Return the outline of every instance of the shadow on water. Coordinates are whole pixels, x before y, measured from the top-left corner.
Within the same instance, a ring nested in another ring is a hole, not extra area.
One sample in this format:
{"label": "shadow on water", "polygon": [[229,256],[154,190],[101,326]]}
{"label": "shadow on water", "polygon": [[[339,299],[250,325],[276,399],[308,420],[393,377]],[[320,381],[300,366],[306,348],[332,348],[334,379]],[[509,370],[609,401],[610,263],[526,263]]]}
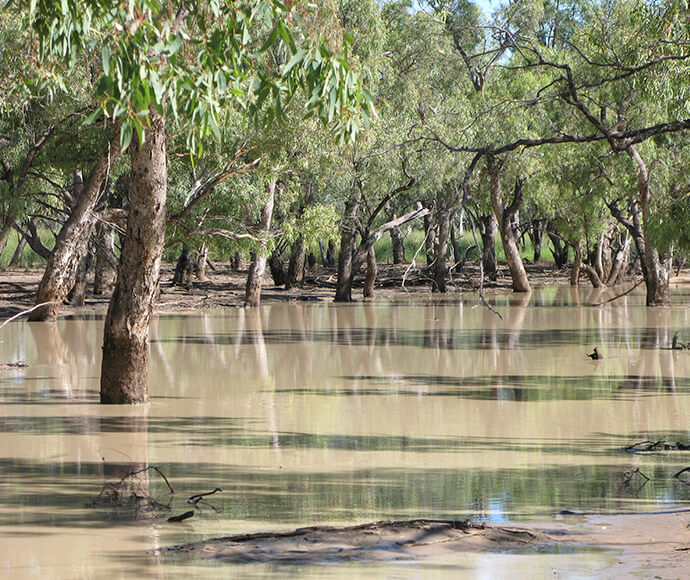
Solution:
{"label": "shadow on water", "polygon": [[[632,468],[608,465],[584,465],[534,469],[504,470],[405,469],[355,470],[339,473],[325,472],[299,473],[280,470],[255,470],[201,463],[160,463],[156,466],[165,474],[177,494],[171,496],[165,483],[153,473],[146,480],[147,493],[169,508],[160,510],[149,519],[164,521],[169,515],[190,509],[187,497],[219,487],[225,491],[210,498],[196,510],[195,520],[265,520],[268,512],[272,520],[287,523],[309,522],[320,523],[332,520],[336,512],[339,520],[362,521],[370,519],[403,519],[411,516],[437,518],[473,518],[491,521],[501,521],[536,515],[549,516],[562,509],[608,512],[629,511],[631,507],[690,504],[690,496],[681,482],[666,482],[673,463],[651,465],[641,468],[649,482],[629,477]],[[0,461],[3,472],[13,474],[16,492],[0,498],[0,523],[10,535],[12,526],[102,527],[139,519],[133,510],[103,505],[88,507],[97,497],[105,483],[117,481],[133,467],[128,463],[52,463],[25,461]]]}

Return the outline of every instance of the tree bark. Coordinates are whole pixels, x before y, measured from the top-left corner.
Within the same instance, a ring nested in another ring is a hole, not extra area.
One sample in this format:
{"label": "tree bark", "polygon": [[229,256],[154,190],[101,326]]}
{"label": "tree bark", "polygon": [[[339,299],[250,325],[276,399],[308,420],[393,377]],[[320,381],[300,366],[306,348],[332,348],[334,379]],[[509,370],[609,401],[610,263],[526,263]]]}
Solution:
{"label": "tree bark", "polygon": [[344,221],[342,229],[340,252],[338,262],[338,271],[336,285],[335,302],[352,302],[352,286],[354,277],[357,272],[353,267],[353,257],[355,252],[356,234],[355,223],[360,203],[361,193],[358,187],[346,204],[345,209]]}
{"label": "tree bark", "polygon": [[494,156],[487,156],[487,166],[490,178],[491,199],[494,212],[497,220],[506,258],[507,263],[511,273],[513,291],[518,292],[532,292],[525,268],[519,252],[518,244],[513,226],[513,218],[523,203],[522,190],[522,182],[519,178],[516,182],[513,201],[508,208],[504,208],[501,191],[500,178],[500,171]]}
{"label": "tree bark", "polygon": [[96,241],[96,259],[94,277],[94,283],[93,294],[100,295],[112,291],[116,280],[117,272],[117,260],[115,252],[115,231],[106,224],[100,223],[96,225],[95,237]]}
{"label": "tree bark", "polygon": [[574,259],[570,275],[570,286],[579,286],[579,278],[582,265],[582,254],[581,243],[578,242],[574,247]]}
{"label": "tree bark", "polygon": [[94,229],[95,221],[93,211],[98,199],[102,185],[109,173],[111,167],[121,155],[119,131],[115,133],[106,150],[96,162],[83,186],[83,190],[76,200],[69,217],[60,231],[54,248],[49,258],[36,295],[35,305],[49,303],[34,310],[29,317],[29,321],[55,321],[60,307],[74,284],[74,277],[79,264],[87,251],[88,242]]}
{"label": "tree bark", "polygon": [[306,248],[303,237],[301,235],[292,243],[290,262],[289,260],[287,275],[285,284],[285,288],[289,289],[294,286],[298,286],[302,284],[304,280],[306,256]]}
{"label": "tree bark", "polygon": [[479,228],[482,241],[482,264],[484,273],[491,281],[496,281],[498,272],[495,249],[495,240],[498,229],[498,223],[493,213],[479,216]]}
{"label": "tree bark", "polygon": [[650,217],[650,193],[649,174],[646,164],[635,147],[631,145],[625,150],[637,166],[638,170],[638,199],[642,221],[642,227],[641,231],[644,242],[644,249],[641,255],[644,265],[643,270],[646,274],[645,278],[647,294],[646,299],[647,306],[671,306],[670,291],[670,276],[672,264],[672,249],[664,256],[660,256],[658,249],[654,247],[647,227]]}
{"label": "tree bark", "polygon": [[[249,270],[246,284],[244,306],[247,307],[257,307],[260,305],[262,284],[267,262],[267,257],[264,251],[258,251],[253,253],[252,260]],[[273,179],[267,186],[268,198],[262,210],[260,221],[258,225],[259,231],[267,237],[269,236],[274,205],[277,180]]]}
{"label": "tree bark", "polygon": [[[9,267],[14,267],[18,265],[21,259],[24,250],[27,244],[27,240],[24,236],[18,235],[18,243],[14,253],[9,262]],[[2,253],[0,250],[0,254]]]}
{"label": "tree bark", "polygon": [[[393,261],[394,264],[402,264],[406,262],[404,239],[400,227],[395,227],[390,230],[390,234],[392,247]],[[387,203],[384,209],[388,219],[391,220],[396,218],[395,212],[392,209],[390,203]]]}
{"label": "tree bark", "polygon": [[445,293],[447,290],[446,282],[447,266],[447,248],[449,232],[449,212],[442,203],[442,199],[437,199],[435,218],[436,222],[434,244],[434,274],[432,286],[432,292],[438,292]]}
{"label": "tree bark", "polygon": [[363,296],[366,298],[373,298],[375,291],[375,284],[377,273],[377,266],[375,250],[372,244],[367,253],[367,269],[363,291]]}
{"label": "tree bark", "polygon": [[199,250],[195,266],[196,277],[198,281],[203,282],[208,280],[207,274],[208,254],[208,246],[204,242]]}
{"label": "tree bark", "polygon": [[145,131],[145,143],[132,142],[130,156],[132,174],[126,235],[123,241],[118,277],[105,320],[100,394],[102,403],[117,404],[145,403],[149,400],[148,390],[149,328],[153,304],[159,285],[160,262],[163,251],[167,216],[166,205],[167,182],[166,138],[165,119],[152,108],[149,113],[150,125]]}
{"label": "tree bark", "polygon": [[195,263],[187,245],[188,244],[183,244],[183,248],[176,264],[176,266],[172,281],[172,285],[190,288],[192,284],[192,279]]}
{"label": "tree bark", "polygon": [[68,294],[68,300],[71,305],[76,306],[83,306],[85,302],[86,293],[88,281],[87,276],[92,264],[92,255],[88,251],[82,258],[75,272],[73,282],[73,286]]}

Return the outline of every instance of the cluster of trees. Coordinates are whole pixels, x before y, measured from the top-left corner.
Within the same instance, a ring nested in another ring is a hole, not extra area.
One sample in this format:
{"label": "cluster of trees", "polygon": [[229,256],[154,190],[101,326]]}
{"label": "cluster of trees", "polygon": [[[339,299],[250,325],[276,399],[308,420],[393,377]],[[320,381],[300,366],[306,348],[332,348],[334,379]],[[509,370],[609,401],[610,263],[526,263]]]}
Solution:
{"label": "cluster of trees", "polygon": [[[530,282],[518,248],[520,236],[531,236],[537,259],[547,237],[557,264],[565,267],[571,250],[573,284],[583,270],[595,286],[615,285],[630,263],[638,264],[647,287],[647,305],[668,305],[672,258],[687,249],[690,182],[684,167],[690,120],[687,103],[690,20],[683,0],[509,0],[487,16],[470,0],[321,0],[315,3],[251,0],[195,2],[34,0],[27,3],[3,1],[0,12],[0,254],[13,230],[47,261],[32,319],[53,321],[70,291],[78,301],[85,272],[95,261],[97,293],[115,287],[106,322],[101,393],[103,402],[146,401],[148,325],[164,246],[179,246],[188,265],[194,259],[201,276],[208,249],[251,255],[245,303],[259,305],[262,279],[268,261],[275,280],[290,286],[302,281],[307,246],[320,239],[324,260],[334,260],[333,246],[339,244],[336,301],[351,301],[353,278],[366,266],[365,294],[372,294],[376,271],[375,241],[389,233],[396,261],[405,260],[401,226],[424,217],[426,252],[435,291],[445,292],[450,270],[463,262],[456,239],[470,226],[480,247],[483,276],[496,276],[495,239],[499,234],[516,292],[530,292]],[[55,233],[54,249],[46,249],[39,234],[47,229]],[[181,262],[179,276],[190,268]]]}

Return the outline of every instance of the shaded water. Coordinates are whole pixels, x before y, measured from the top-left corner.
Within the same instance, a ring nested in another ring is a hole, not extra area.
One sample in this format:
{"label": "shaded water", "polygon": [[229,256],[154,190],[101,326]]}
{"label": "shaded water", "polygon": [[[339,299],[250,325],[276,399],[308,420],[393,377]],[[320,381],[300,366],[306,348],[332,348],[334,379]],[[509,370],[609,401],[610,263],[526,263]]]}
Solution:
{"label": "shaded water", "polygon": [[[578,305],[587,299],[569,288],[542,288],[527,297],[505,296],[494,301],[503,321],[468,296],[441,303],[279,304],[253,311],[233,310],[162,316],[153,323],[150,407],[104,407],[97,404],[102,320],[62,319],[55,326],[16,321],[0,329],[0,363],[24,359],[31,365],[24,370],[0,371],[0,569],[17,578],[172,577],[190,573],[227,576],[229,568],[194,562],[160,561],[151,551],[160,546],[250,531],[416,517],[547,521],[561,509],[607,512],[652,511],[690,504],[690,488],[671,477],[690,460],[688,452],[627,453],[622,449],[644,439],[690,442],[690,353],[668,350],[674,330],[689,333],[688,296],[676,295],[674,308],[645,309],[642,295],[631,295],[602,308]],[[466,569],[468,577],[492,577],[500,565],[504,570],[558,570],[563,574],[587,575],[612,557],[596,551],[584,556],[553,554],[470,556],[424,563],[365,564],[303,570],[252,565],[235,572],[244,576],[288,575],[388,577],[443,576]],[[88,505],[105,485],[144,465],[156,465],[177,492],[171,497],[163,479],[152,471],[143,478],[144,489],[173,510],[135,513],[134,506]],[[220,487],[225,491],[208,497],[205,508],[184,524],[168,524],[165,519],[190,508],[185,498]],[[585,355],[595,345],[607,358],[591,362]]]}

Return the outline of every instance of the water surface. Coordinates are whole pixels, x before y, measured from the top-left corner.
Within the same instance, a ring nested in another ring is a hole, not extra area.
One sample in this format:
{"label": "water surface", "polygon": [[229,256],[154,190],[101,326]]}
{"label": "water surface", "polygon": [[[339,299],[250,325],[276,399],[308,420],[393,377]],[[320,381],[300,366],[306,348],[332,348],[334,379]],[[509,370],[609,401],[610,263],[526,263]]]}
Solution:
{"label": "water surface", "polygon": [[[673,308],[644,308],[642,295],[631,294],[604,307],[587,306],[597,298],[565,288],[541,288],[528,297],[504,296],[493,301],[503,321],[467,295],[442,302],[268,305],[257,311],[234,309],[155,318],[151,351],[151,405],[139,408],[99,406],[98,397],[102,320],[63,318],[55,325],[15,322],[0,329],[0,362],[27,360],[28,369],[0,371],[0,567],[14,578],[87,578],[207,576],[234,574],[225,566],[171,559],[162,562],[153,551],[160,546],[252,531],[403,518],[473,518],[488,521],[547,521],[562,509],[616,513],[660,510],[689,505],[690,489],[671,476],[689,462],[689,452],[629,453],[623,449],[641,440],[690,441],[690,352],[668,350],[674,331],[689,334],[688,295],[676,294]],[[233,573],[247,577],[283,576],[440,577],[465,571],[468,577],[494,577],[497,570],[558,570],[563,576],[591,574],[616,555],[594,551],[575,557],[568,553],[458,557],[451,561],[353,565],[308,569],[251,565]],[[147,511],[96,501],[104,485],[146,465],[156,465],[177,493],[171,496],[163,478],[150,471],[141,485],[164,506]],[[222,487],[223,491],[198,504],[205,507],[184,524],[167,524],[166,517],[191,509],[185,498]],[[606,359],[592,362],[585,355],[596,345]]]}

